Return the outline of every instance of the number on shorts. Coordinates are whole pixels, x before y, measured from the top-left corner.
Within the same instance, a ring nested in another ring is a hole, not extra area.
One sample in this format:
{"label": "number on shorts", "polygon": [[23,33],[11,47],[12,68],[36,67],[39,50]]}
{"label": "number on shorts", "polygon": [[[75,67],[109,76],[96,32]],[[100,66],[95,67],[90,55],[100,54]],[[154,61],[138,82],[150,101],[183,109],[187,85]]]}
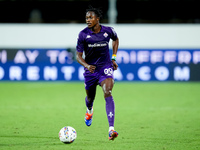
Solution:
{"label": "number on shorts", "polygon": [[104,73],[109,76],[112,76],[113,72],[112,68],[106,68],[105,70],[104,68]]}

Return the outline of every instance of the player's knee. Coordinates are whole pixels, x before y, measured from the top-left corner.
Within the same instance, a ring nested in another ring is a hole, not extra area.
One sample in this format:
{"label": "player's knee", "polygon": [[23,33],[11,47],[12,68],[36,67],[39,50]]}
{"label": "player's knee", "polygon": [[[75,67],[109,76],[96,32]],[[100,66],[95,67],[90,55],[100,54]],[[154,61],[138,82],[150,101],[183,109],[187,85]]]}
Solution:
{"label": "player's knee", "polygon": [[108,97],[112,95],[112,89],[110,88],[106,88],[108,89],[104,90],[104,97]]}
{"label": "player's knee", "polygon": [[102,87],[103,88],[104,96],[105,98],[111,96],[112,96],[112,86],[113,88],[112,84],[108,84],[104,83]]}

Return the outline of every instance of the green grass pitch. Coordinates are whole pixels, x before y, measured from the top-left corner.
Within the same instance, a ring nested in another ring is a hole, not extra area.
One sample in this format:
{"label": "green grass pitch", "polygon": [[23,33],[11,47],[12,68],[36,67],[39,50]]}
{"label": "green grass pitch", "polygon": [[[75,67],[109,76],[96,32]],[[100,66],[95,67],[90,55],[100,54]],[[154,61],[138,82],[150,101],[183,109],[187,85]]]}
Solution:
{"label": "green grass pitch", "polygon": [[[115,121],[115,128],[120,135],[113,141],[108,141],[108,124],[105,109],[105,102],[101,87],[98,87],[96,97],[94,104],[94,114],[92,126],[87,127],[84,122],[84,117],[86,109],[85,104],[85,92],[83,82],[0,82],[0,150],[60,150],[64,149],[85,150],[167,150],[195,150],[200,149],[200,82],[116,82],[112,93],[115,101],[116,112]],[[64,144],[59,141],[58,133],[61,128],[68,125],[74,127],[77,132],[77,139],[71,144]]]}

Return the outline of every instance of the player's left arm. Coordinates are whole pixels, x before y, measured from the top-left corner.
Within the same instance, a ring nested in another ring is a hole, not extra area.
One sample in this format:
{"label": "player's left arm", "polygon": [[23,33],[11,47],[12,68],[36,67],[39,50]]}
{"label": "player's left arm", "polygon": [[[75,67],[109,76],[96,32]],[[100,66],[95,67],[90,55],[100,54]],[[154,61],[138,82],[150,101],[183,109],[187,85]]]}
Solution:
{"label": "player's left arm", "polygon": [[114,70],[117,70],[118,66],[118,64],[116,62],[116,55],[118,50],[119,42],[119,38],[115,38],[117,39],[112,41],[112,46],[113,52],[112,59]]}

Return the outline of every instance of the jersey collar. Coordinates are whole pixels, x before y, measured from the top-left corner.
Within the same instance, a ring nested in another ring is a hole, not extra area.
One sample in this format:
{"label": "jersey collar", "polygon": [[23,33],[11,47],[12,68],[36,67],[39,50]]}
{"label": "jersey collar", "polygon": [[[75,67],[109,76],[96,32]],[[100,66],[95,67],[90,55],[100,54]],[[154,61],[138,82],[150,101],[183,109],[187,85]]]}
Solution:
{"label": "jersey collar", "polygon": [[[101,25],[100,24],[101,28],[101,29],[99,33],[104,32],[105,32],[105,27]],[[88,32],[91,34],[97,34],[95,33],[88,28]]]}

